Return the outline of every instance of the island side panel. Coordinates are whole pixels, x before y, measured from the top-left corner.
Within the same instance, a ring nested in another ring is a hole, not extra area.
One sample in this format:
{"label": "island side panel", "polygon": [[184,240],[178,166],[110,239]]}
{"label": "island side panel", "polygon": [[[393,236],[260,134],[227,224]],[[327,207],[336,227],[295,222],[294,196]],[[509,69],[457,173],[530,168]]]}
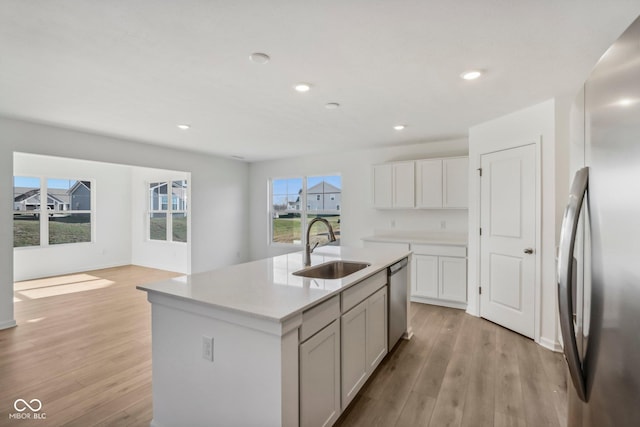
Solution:
{"label": "island side panel", "polygon": [[[240,325],[202,314],[202,307],[197,307],[200,314],[183,310],[184,302],[178,302],[181,308],[173,307],[171,299],[151,298],[152,306],[153,416],[152,426],[165,427],[178,425],[199,426],[221,425],[268,426],[297,425],[297,367],[285,367],[282,361],[291,359],[291,355],[282,355],[291,352],[291,343],[295,341],[297,351],[297,329],[288,332],[285,337]],[[214,338],[213,361],[205,360],[202,356],[202,336]],[[295,382],[295,392],[291,387]],[[296,369],[295,375],[290,368]]]}

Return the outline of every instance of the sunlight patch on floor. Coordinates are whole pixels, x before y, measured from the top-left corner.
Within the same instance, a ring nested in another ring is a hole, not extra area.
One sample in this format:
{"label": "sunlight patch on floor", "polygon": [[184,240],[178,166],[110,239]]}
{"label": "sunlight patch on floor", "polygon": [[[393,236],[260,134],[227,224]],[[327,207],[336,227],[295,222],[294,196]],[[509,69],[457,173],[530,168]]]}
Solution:
{"label": "sunlight patch on floor", "polygon": [[68,275],[45,278],[24,281],[16,282],[14,284],[14,290],[17,291],[53,286],[64,285],[81,282],[85,282],[100,279],[99,277],[83,273],[73,274]]}
{"label": "sunlight patch on floor", "polygon": [[36,299],[62,295],[99,289],[108,287],[114,284],[115,282],[108,280],[95,278],[95,280],[84,281],[67,284],[51,285],[43,287],[20,290],[16,290],[16,294],[19,296],[30,299]]}

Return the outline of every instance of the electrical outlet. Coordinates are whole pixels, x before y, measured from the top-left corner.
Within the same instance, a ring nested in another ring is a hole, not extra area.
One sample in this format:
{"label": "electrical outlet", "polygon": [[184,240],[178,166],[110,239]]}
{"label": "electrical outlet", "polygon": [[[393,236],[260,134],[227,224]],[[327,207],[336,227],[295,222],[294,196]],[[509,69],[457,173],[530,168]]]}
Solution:
{"label": "electrical outlet", "polygon": [[209,361],[213,362],[214,358],[213,352],[214,348],[214,340],[212,337],[202,336],[202,358]]}
{"label": "electrical outlet", "polygon": [[442,230],[446,229],[446,221],[444,220],[442,221],[441,221],[440,225],[440,229]]}

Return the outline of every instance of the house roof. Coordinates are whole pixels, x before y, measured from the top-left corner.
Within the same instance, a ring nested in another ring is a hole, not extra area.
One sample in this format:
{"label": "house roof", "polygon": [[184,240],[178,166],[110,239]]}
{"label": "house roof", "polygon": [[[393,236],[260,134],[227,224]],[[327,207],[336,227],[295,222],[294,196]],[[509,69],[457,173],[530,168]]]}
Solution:
{"label": "house roof", "polygon": [[76,181],[76,182],[68,191],[69,193],[73,193],[74,192],[81,186],[83,186],[90,190],[91,186],[91,182],[89,181]]}
{"label": "house roof", "polygon": [[[40,189],[35,189],[27,188],[25,192],[20,192],[19,188],[14,189],[14,193],[19,195],[14,197],[14,202],[20,202],[40,195]],[[50,189],[48,192],[48,197],[55,200],[59,203],[68,203],[68,195],[65,189],[63,193],[54,190],[60,190],[58,189]]]}
{"label": "house roof", "polygon": [[336,193],[341,193],[341,189],[325,181],[323,181],[311,187],[307,190],[307,194]]}

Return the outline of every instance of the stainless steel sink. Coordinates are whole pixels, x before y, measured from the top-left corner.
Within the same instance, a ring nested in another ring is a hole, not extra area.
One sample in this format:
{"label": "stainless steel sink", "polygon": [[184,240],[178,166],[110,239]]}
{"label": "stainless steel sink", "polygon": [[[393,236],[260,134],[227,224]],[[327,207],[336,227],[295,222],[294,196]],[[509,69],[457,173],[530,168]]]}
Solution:
{"label": "stainless steel sink", "polygon": [[311,278],[328,279],[337,279],[342,278],[370,266],[369,263],[345,261],[332,261],[322,264],[306,268],[292,273],[293,275]]}

